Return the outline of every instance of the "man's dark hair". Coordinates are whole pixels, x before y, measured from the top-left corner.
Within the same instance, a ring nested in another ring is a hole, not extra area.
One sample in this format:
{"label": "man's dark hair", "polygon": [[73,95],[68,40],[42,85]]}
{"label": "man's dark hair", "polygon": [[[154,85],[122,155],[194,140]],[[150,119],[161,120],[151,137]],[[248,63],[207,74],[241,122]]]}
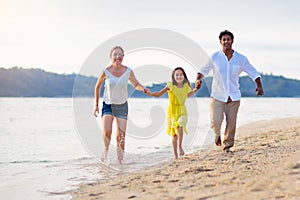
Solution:
{"label": "man's dark hair", "polygon": [[230,31],[226,30],[225,30],[221,32],[219,36],[219,40],[221,40],[224,35],[229,35],[233,41],[234,37],[234,36]]}

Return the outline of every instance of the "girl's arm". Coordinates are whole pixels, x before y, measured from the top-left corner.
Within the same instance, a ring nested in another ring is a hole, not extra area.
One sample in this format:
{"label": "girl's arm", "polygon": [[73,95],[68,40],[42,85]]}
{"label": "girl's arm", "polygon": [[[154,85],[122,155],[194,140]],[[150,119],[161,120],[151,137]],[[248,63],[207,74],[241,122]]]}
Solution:
{"label": "girl's arm", "polygon": [[147,95],[152,96],[159,97],[165,93],[169,90],[169,87],[167,86],[166,85],[163,89],[157,92],[150,92],[150,91],[146,93]]}
{"label": "girl's arm", "polygon": [[192,88],[194,89],[190,91],[187,95],[187,97],[189,97],[193,95],[197,92],[198,89],[195,87],[196,88]]}
{"label": "girl's arm", "polygon": [[100,89],[102,84],[106,77],[105,78],[105,74],[104,71],[102,71],[98,78],[97,83],[96,83],[94,92],[95,100],[94,116],[97,117],[97,112],[99,115],[98,101],[99,103]]}

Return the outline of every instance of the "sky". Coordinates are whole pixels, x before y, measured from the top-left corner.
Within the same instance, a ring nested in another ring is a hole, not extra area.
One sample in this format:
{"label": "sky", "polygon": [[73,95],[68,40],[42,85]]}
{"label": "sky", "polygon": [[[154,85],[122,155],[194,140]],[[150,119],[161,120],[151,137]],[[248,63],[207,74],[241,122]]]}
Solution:
{"label": "sky", "polygon": [[[300,39],[300,0],[267,0],[263,1],[255,0],[248,1],[230,0],[224,1],[218,0],[111,0],[5,0],[0,0],[0,67],[9,68],[16,66],[27,68],[41,68],[47,71],[58,73],[78,73],[86,59],[97,47],[113,37],[128,31],[145,28],[167,29],[186,36],[198,44],[209,54],[221,48],[218,38],[220,31],[227,29],[233,32],[235,36],[233,49],[247,56],[252,65],[261,73],[279,75],[300,80]],[[138,65],[135,63],[128,63],[132,65]],[[155,64],[160,64],[158,59]]]}

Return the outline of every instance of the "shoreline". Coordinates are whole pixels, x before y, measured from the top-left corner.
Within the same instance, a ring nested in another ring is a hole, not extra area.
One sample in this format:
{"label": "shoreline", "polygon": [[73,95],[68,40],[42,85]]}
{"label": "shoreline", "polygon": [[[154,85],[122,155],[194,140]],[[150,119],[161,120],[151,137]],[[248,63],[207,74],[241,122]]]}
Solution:
{"label": "shoreline", "polygon": [[134,173],[122,174],[111,179],[103,180],[93,183],[81,184],[77,190],[69,192],[73,199],[185,199],[241,199],[285,199],[297,199],[300,195],[300,117],[288,118],[259,121],[244,125],[238,128],[234,147],[232,148],[233,154],[225,154],[220,148],[215,146],[203,157],[204,152],[200,151],[187,155],[175,161],[166,163],[162,166],[157,166]]}

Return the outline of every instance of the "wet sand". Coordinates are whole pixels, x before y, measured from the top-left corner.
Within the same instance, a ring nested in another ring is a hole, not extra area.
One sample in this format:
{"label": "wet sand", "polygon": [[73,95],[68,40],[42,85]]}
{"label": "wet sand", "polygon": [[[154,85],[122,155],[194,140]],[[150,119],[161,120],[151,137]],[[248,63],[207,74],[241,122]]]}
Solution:
{"label": "wet sand", "polygon": [[78,190],[70,192],[74,199],[88,200],[93,199],[141,199],[145,200],[149,199],[196,199],[200,200],[211,199],[300,199],[300,118],[288,118],[284,119],[276,119],[268,121],[261,121],[245,125],[238,128],[235,142],[235,146],[231,149],[233,153],[226,154],[219,147],[215,146],[207,152],[199,151],[181,158],[173,162],[168,162],[162,166],[158,166],[143,170],[137,173],[123,174],[108,180],[102,180],[96,183],[82,184]]}

